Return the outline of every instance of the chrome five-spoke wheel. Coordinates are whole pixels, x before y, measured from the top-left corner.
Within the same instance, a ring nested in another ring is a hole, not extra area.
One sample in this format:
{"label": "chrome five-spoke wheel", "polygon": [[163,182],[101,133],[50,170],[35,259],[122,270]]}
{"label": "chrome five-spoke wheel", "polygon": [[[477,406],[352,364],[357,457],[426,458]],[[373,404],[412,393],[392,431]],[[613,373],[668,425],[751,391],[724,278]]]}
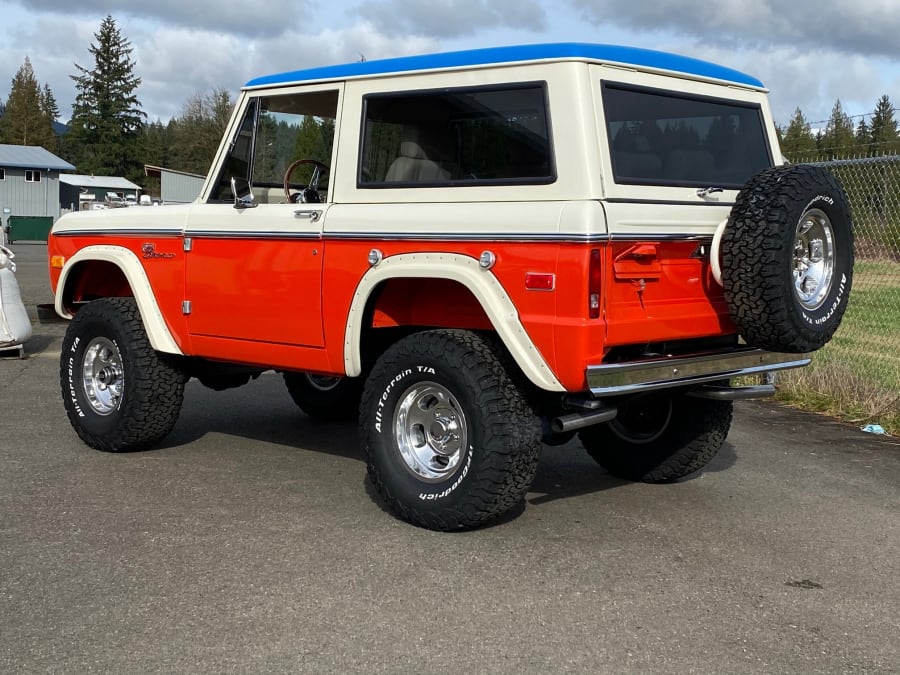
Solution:
{"label": "chrome five-spoke wheel", "polygon": [[86,397],[92,409],[99,415],[108,415],[119,407],[124,390],[125,380],[121,354],[116,344],[105,337],[97,337],[88,344],[83,356],[82,380]]}
{"label": "chrome five-spoke wheel", "polygon": [[468,433],[466,419],[458,402],[446,388],[431,382],[419,382],[407,390],[401,398],[394,417],[394,429],[397,446],[406,468],[420,479],[429,482],[445,480],[458,470],[468,444]]}
{"label": "chrome five-spoke wheel", "polygon": [[796,231],[793,253],[793,278],[795,294],[801,305],[808,310],[818,309],[824,302],[831,289],[835,267],[835,251],[833,227],[829,218],[824,212],[818,209],[812,209],[803,214]]}

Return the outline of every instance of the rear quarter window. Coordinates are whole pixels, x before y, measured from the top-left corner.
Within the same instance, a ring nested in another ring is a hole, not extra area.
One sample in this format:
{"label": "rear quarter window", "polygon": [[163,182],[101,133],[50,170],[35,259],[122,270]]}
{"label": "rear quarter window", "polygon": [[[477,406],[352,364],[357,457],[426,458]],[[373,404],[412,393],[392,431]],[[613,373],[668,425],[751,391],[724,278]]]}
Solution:
{"label": "rear quarter window", "polygon": [[772,164],[760,107],[755,104],[681,94],[673,92],[604,82],[602,93],[614,180],[620,184],[739,188],[753,175]]}

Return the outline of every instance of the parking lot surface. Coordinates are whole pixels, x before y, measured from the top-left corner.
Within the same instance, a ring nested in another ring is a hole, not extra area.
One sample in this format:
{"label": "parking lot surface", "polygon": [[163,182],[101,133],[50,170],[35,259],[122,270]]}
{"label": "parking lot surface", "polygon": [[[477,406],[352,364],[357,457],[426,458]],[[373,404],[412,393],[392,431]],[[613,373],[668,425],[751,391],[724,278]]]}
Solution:
{"label": "parking lot surface", "polygon": [[[155,451],[106,455],[83,446],[67,422],[59,394],[58,354],[64,323],[37,323],[25,358],[0,361],[0,672],[111,672],[510,673],[586,672],[699,673],[754,672],[888,673],[900,670],[900,451],[896,441],[766,402],[737,403],[735,425],[721,454],[702,472],[673,485],[628,484],[615,480],[593,463],[576,443],[545,449],[537,479],[523,506],[490,528],[446,535],[416,528],[385,514],[369,486],[354,427],[314,423],[293,406],[279,375],[267,374],[243,388],[218,393],[189,382],[183,413],[173,433]],[[44,246],[16,244],[19,282],[34,317],[36,304],[50,302]]]}

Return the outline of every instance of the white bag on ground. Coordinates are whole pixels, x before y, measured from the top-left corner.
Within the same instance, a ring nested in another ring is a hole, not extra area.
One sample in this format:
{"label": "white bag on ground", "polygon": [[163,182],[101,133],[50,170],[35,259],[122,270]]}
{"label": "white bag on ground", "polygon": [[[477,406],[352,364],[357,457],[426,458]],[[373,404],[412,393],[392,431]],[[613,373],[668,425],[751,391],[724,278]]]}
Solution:
{"label": "white bag on ground", "polygon": [[19,286],[14,274],[15,269],[14,254],[6,247],[0,245],[0,350],[20,345],[30,339],[32,332],[31,323],[21,296]]}

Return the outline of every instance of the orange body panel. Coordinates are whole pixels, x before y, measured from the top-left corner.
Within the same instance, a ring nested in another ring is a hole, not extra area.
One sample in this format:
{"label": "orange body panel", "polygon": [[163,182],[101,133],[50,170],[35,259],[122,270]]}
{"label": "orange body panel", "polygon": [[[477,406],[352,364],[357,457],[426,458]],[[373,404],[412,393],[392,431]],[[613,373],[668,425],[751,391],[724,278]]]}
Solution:
{"label": "orange body panel", "polygon": [[388,283],[380,294],[373,312],[372,326],[376,328],[405,326],[433,326],[490,330],[492,324],[477,300],[462,284],[444,279],[397,279]]}
{"label": "orange body panel", "polygon": [[[555,272],[558,252],[563,245],[556,243],[511,243],[455,242],[451,245],[438,242],[404,241],[336,241],[326,241],[326,260],[323,277],[323,313],[326,349],[332,362],[342,363],[347,315],[359,281],[369,268],[368,253],[374,247],[379,248],[385,257],[415,252],[456,253],[477,259],[488,248],[497,254],[497,262],[492,270],[518,309],[520,319],[525,326],[529,336],[552,368],[554,349],[553,327],[557,316],[557,300],[561,293],[558,283],[556,291],[527,291],[524,284],[526,272]],[[399,310],[402,301],[401,292],[392,284],[384,296],[379,295],[375,301],[373,319],[384,327],[401,324],[401,319],[409,319],[413,324],[475,329],[490,329],[483,311],[477,311],[470,298],[465,298],[460,289],[444,283],[415,287],[413,298],[426,305],[420,308]],[[455,298],[464,297],[462,308],[449,309],[441,304],[451,296]],[[438,295],[430,297],[427,288],[436,289]],[[442,309],[447,309],[448,318],[441,319]],[[572,281],[578,275],[573,272],[567,275]],[[585,287],[579,293],[585,298],[587,292]],[[402,283],[399,289],[410,288]],[[585,379],[583,371],[578,380]]]}
{"label": "orange body panel", "polygon": [[324,344],[322,330],[320,242],[301,240],[270,240],[203,238],[194,236],[192,240],[192,250],[186,257],[185,298],[191,301],[192,308],[188,323],[190,333],[197,336],[222,337],[236,340],[322,348]]}
{"label": "orange body panel", "polygon": [[[515,305],[526,332],[564,387],[572,392],[586,389],[585,367],[600,363],[611,347],[734,333],[720,289],[711,278],[708,261],[699,256],[697,242],[678,242],[591,244],[552,242],[453,242],[335,240],[260,240],[197,237],[189,254],[183,251],[180,237],[109,236],[90,239],[83,237],[50,237],[50,254],[68,256],[93,243],[124,246],[140,257],[169,330],[186,354],[267,367],[343,374],[347,318],[361,278],[369,271],[368,252],[379,247],[385,257],[414,252],[455,253],[477,258],[486,248],[496,253],[496,264],[491,270]],[[455,281],[393,279],[371,296],[366,330],[408,325],[490,329],[490,320],[470,292]],[[591,250],[600,249],[603,270],[602,309],[599,319],[588,319],[588,264]],[[68,285],[66,302],[88,299],[110,290],[97,275]],[[531,290],[524,287],[527,273],[554,274],[553,290]],[[163,257],[142,258],[142,245],[149,241]],[[191,300],[191,315],[182,315],[182,301]],[[51,269],[51,283],[56,287],[60,271]]]}
{"label": "orange body panel", "polygon": [[[67,260],[80,250],[92,245],[117,246],[131,251],[141,262],[164,320],[180,349],[187,353],[191,352],[187,328],[182,311],[182,302],[184,298],[184,276],[185,254],[183,250],[183,238],[179,235],[162,236],[158,235],[105,235],[96,233],[89,236],[49,236],[48,241],[48,260],[61,255]],[[114,274],[113,263],[105,262],[85,261],[69,273],[64,298],[64,306],[73,310],[73,304],[100,297],[133,295],[133,291],[123,276]],[[49,270],[52,291],[57,294],[61,270],[51,266]],[[153,255],[149,254],[144,247],[148,244],[153,244]]]}
{"label": "orange body panel", "polygon": [[[719,335],[737,332],[729,318],[721,287],[713,279],[708,261],[696,255],[700,245],[696,242],[686,241],[635,245],[627,242],[617,243],[607,248],[604,301],[607,324],[607,347]],[[645,251],[646,255],[626,255],[639,246],[652,246],[656,254]]]}

